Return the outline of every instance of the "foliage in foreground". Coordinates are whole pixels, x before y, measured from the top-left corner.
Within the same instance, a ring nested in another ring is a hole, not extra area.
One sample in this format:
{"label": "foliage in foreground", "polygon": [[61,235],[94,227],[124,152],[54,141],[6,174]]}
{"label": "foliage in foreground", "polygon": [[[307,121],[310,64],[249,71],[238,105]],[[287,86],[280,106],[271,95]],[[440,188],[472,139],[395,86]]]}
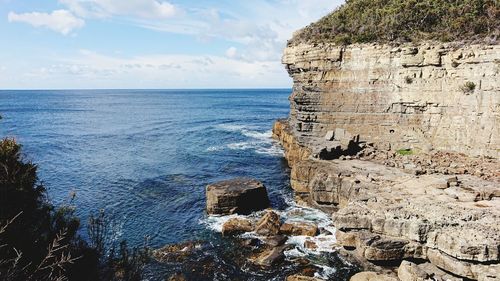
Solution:
{"label": "foliage in foreground", "polygon": [[483,40],[487,38],[490,43],[496,43],[497,38],[500,34],[500,1],[496,0],[347,0],[345,4],[327,16],[298,32],[290,42],[292,44],[303,42],[326,42],[344,45],[355,43],[380,42],[402,42],[428,40],[449,41],[462,41]]}
{"label": "foliage in foreground", "polygon": [[148,253],[148,248],[128,250],[126,242],[122,242],[116,252],[107,239],[109,232],[104,227],[110,223],[102,212],[96,217],[92,216],[89,222],[90,241],[88,245],[78,234],[80,224],[79,219],[74,215],[75,209],[71,204],[58,208],[54,207],[47,199],[45,187],[39,182],[37,175],[37,166],[29,161],[25,161],[21,154],[21,146],[13,139],[2,139],[0,143],[0,280],[131,280],[141,280],[143,267],[147,261]]}

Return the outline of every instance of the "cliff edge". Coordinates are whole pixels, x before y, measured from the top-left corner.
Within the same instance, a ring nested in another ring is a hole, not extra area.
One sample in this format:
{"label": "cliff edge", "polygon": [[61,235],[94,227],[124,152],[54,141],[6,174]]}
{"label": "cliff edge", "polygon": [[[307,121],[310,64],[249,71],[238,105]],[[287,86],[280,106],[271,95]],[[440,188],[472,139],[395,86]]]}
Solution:
{"label": "cliff edge", "polygon": [[[332,213],[339,246],[363,263],[366,269],[391,267],[399,280],[496,280],[500,277],[500,94],[500,45],[496,44],[498,29],[498,3],[493,1],[420,1],[425,10],[435,4],[437,8],[454,8],[483,3],[475,21],[466,26],[480,24],[483,19],[493,19],[484,30],[463,28],[465,39],[460,34],[450,38],[462,41],[435,40],[434,34],[447,28],[439,23],[426,25],[427,34],[411,37],[404,29],[392,37],[380,36],[382,41],[356,35],[374,33],[370,26],[360,33],[344,15],[363,0],[348,2],[326,18],[298,32],[285,49],[282,61],[294,82],[289,119],[276,121],[273,129],[274,137],[282,143],[291,170],[291,183],[297,202]],[[374,1],[369,7],[381,8],[408,1]],[[343,18],[349,28],[325,27],[325,23],[332,24]],[[369,13],[363,7],[359,14],[363,21]],[[338,39],[347,34],[352,38],[340,44]]]}

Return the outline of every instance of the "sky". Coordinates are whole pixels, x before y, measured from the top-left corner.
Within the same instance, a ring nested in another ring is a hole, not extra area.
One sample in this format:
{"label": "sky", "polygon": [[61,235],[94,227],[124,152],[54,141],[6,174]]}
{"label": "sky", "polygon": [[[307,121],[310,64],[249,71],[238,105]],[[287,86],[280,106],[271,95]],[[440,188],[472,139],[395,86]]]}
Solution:
{"label": "sky", "polygon": [[122,89],[126,88],[147,89],[218,88],[290,88],[292,83],[280,61],[283,49],[294,32],[334,10],[344,0],[125,0],[0,0],[0,89]]}

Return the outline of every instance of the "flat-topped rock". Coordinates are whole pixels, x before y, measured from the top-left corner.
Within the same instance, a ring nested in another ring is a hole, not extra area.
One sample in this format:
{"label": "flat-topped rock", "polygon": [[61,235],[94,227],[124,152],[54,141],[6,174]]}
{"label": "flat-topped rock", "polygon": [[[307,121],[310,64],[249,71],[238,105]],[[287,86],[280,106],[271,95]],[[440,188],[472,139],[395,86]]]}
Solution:
{"label": "flat-topped rock", "polygon": [[348,248],[355,248],[357,253],[366,260],[377,262],[407,259],[428,260],[437,267],[460,276],[475,280],[487,280],[488,276],[500,275],[500,227],[498,223],[500,216],[500,187],[497,182],[487,181],[472,175],[453,176],[440,174],[427,174],[416,176],[399,169],[372,162],[356,160],[346,161],[337,160],[325,161],[312,159],[299,162],[292,169],[292,187],[297,195],[313,206],[334,206],[337,210],[333,215],[338,244]]}
{"label": "flat-topped rock", "polygon": [[240,214],[248,214],[252,212],[264,209],[270,206],[266,187],[260,182],[254,179],[244,178],[234,178],[236,179],[227,180],[208,185],[206,188],[206,206],[208,214],[218,214],[223,215],[239,213]]}

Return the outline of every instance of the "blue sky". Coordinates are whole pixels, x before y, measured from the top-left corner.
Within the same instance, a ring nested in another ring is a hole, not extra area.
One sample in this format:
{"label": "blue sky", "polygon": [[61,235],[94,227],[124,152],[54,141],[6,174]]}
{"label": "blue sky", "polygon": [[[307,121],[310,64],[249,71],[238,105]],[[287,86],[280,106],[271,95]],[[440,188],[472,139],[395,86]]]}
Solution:
{"label": "blue sky", "polygon": [[189,0],[19,0],[0,0],[0,33],[2,40],[0,47],[0,89],[158,88],[246,88],[291,87],[291,81],[280,62],[281,52],[294,31],[318,19],[332,10],[344,1],[338,0]]}

